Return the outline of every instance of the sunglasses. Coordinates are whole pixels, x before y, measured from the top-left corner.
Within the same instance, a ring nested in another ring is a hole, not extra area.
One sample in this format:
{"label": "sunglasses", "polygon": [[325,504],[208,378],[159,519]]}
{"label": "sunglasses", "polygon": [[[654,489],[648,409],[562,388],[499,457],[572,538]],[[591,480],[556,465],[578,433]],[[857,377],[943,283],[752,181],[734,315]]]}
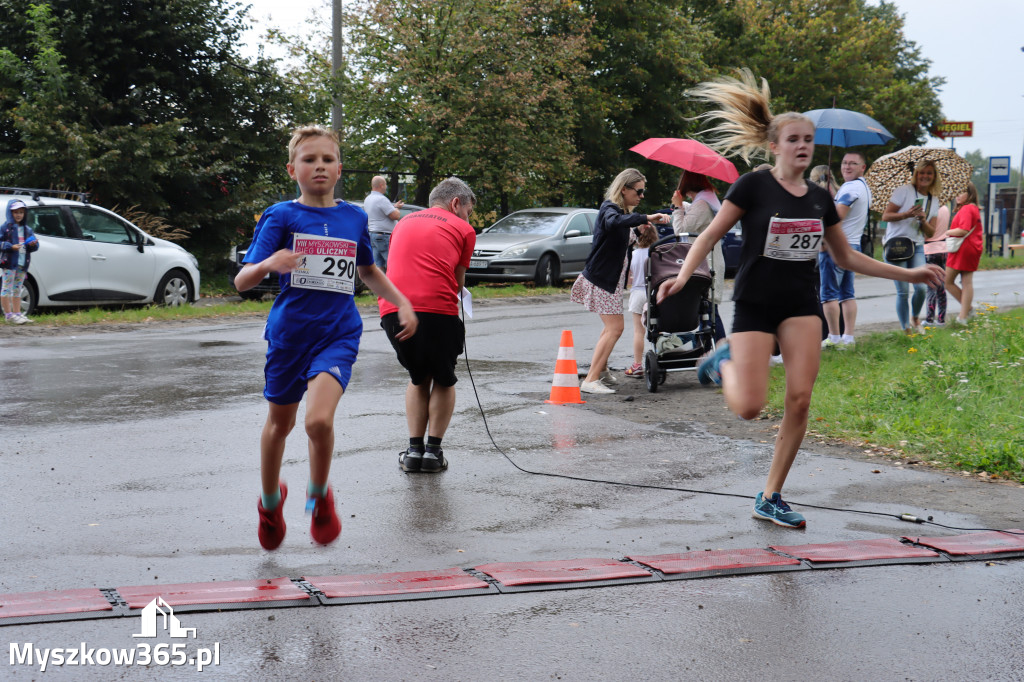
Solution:
{"label": "sunglasses", "polygon": [[645,192],[645,188],[639,188],[639,189],[632,187],[628,188],[632,190],[638,194],[638,196],[644,196]]}

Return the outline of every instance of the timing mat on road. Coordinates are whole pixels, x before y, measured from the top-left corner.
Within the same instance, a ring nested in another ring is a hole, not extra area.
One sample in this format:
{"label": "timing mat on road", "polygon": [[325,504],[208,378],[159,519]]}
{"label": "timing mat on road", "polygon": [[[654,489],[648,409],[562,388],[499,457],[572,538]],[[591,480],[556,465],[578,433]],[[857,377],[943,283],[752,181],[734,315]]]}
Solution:
{"label": "timing mat on road", "polygon": [[76,589],[0,595],[0,625],[136,616],[157,597],[177,611],[190,612],[315,606],[473,596],[529,591],[558,590],[737,575],[844,568],[880,565],[1024,558],[1024,531],[1016,529],[937,537],[909,536],[800,545],[773,545],[768,548],[696,551],[648,556],[632,555],[622,559],[592,558],[531,562],[490,563],[470,568],[355,575],[284,577],[254,580]]}

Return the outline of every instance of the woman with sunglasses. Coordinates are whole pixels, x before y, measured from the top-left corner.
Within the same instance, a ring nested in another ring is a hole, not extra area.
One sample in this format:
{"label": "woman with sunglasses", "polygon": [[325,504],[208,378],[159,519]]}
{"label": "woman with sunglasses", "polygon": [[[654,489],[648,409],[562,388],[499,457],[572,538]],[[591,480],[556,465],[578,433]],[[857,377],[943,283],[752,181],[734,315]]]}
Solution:
{"label": "woman with sunglasses", "polygon": [[646,179],[638,170],[630,168],[618,174],[607,190],[596,221],[591,251],[584,268],[572,287],[570,299],[585,306],[587,310],[599,314],[604,326],[596,344],[588,373],[580,387],[581,392],[595,394],[610,394],[615,392],[609,385],[618,381],[607,369],[608,359],[624,328],[623,290],[628,266],[627,254],[629,246],[642,231],[656,231],[652,224],[667,224],[671,218],[666,214],[634,214],[632,210],[639,205],[645,193]]}

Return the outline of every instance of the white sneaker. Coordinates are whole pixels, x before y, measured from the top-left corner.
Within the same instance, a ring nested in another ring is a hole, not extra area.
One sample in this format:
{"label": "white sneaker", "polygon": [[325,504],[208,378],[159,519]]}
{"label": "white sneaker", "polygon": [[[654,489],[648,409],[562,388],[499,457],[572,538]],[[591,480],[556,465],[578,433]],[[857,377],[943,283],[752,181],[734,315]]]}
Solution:
{"label": "white sneaker", "polygon": [[21,325],[25,324],[30,320],[19,314],[11,317],[9,320],[15,324]]}
{"label": "white sneaker", "polygon": [[601,373],[600,377],[600,381],[606,385],[609,385],[618,383],[618,378],[613,375],[610,371],[606,369],[606,370]]}
{"label": "white sneaker", "polygon": [[784,364],[783,362],[783,358],[781,354],[777,355],[772,355],[770,359],[770,366],[775,366]]}
{"label": "white sneaker", "polygon": [[599,380],[597,381],[589,382],[585,381],[581,383],[580,388],[581,392],[593,394],[613,394],[617,391],[606,386]]}
{"label": "white sneaker", "polygon": [[22,319],[24,324],[25,323],[33,323],[34,321],[23,314],[21,313],[17,313],[16,316]]}

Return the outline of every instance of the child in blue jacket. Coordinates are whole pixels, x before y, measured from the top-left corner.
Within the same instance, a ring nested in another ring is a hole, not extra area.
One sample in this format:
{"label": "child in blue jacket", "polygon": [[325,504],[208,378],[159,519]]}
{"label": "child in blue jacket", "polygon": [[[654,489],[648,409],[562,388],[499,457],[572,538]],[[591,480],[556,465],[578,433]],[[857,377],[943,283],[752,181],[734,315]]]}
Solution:
{"label": "child in blue jacket", "polygon": [[39,242],[32,230],[26,223],[26,204],[18,199],[8,203],[6,213],[8,218],[0,230],[0,268],[2,268],[2,289],[0,289],[0,301],[7,323],[24,324],[32,321],[21,313],[21,291],[30,260],[30,254],[39,249]]}

